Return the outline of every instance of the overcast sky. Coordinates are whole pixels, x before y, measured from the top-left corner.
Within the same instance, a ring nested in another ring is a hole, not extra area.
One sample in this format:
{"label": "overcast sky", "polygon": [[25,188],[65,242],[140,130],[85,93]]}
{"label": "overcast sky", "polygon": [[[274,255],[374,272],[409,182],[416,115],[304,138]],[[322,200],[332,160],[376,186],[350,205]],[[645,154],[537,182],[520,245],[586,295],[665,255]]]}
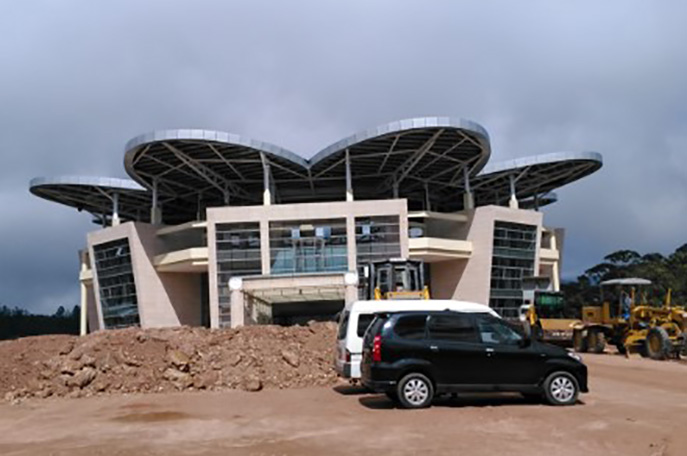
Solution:
{"label": "overcast sky", "polygon": [[403,118],[436,115],[461,117],[478,122],[491,134],[493,161],[550,152],[596,150],[604,155],[604,167],[596,174],[558,190],[559,202],[545,210],[545,224],[567,228],[563,276],[572,277],[598,262],[606,253],[622,248],[668,253],[687,240],[687,1],[368,1],[105,1],[58,1],[4,0],[0,6],[0,304],[23,306],[34,312],[53,312],[58,305],[72,306],[78,303],[78,249],[85,247],[85,233],[95,228],[87,214],[36,198],[28,192],[28,181],[35,176],[73,174],[127,177],[123,167],[123,147],[129,138],[156,129],[189,127],[228,131],[284,146],[307,157],[327,145],[356,131]]}

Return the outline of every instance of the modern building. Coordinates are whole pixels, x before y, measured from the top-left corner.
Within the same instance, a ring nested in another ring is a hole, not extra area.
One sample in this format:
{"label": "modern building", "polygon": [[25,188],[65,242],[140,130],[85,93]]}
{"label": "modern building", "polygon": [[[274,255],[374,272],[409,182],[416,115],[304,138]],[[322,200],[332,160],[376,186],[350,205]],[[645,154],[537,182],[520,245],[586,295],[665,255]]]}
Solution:
{"label": "modern building", "polygon": [[358,133],[333,144],[307,159],[283,148],[233,134],[202,130],[164,130],[136,137],[127,143],[123,164],[132,180],[79,177],[37,178],[29,186],[34,195],[90,213],[101,228],[87,235],[87,247],[80,252],[83,332],[136,325],[147,327],[202,325],[214,328],[266,322],[285,324],[333,316],[347,300],[357,299],[360,270],[367,262],[399,257],[424,260],[431,293],[436,298],[453,298],[486,303],[505,316],[514,316],[523,300],[521,278],[538,275],[549,276],[558,289],[564,230],[545,226],[539,207],[556,202],[554,190],[599,170],[603,158],[595,152],[546,154],[490,165],[491,151],[488,132],[474,121],[437,117],[404,120]]}

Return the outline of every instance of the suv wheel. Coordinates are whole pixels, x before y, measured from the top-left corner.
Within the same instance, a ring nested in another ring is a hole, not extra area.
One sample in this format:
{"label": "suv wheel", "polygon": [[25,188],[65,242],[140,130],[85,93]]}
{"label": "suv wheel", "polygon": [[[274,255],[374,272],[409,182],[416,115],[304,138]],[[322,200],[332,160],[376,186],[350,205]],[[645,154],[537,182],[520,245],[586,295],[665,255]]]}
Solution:
{"label": "suv wheel", "polygon": [[551,373],[544,382],[544,393],[548,402],[552,405],[574,405],[579,394],[579,386],[575,377],[569,373],[561,371]]}
{"label": "suv wheel", "polygon": [[408,408],[423,408],[427,407],[431,404],[434,394],[434,389],[431,381],[425,375],[418,373],[411,373],[402,378],[398,385],[397,390],[398,399],[403,407]]}

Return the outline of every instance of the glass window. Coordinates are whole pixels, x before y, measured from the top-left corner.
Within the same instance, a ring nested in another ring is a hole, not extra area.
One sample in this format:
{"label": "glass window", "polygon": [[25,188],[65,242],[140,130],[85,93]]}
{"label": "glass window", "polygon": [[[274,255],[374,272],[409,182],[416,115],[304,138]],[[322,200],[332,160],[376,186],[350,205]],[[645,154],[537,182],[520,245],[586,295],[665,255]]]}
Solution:
{"label": "glass window", "polygon": [[522,278],[534,275],[534,263],[536,252],[536,245],[537,235],[535,226],[500,221],[496,221],[494,226],[490,302],[490,306],[505,318],[517,318],[519,308],[523,303]]}
{"label": "glass window", "polygon": [[409,315],[405,316],[399,317],[394,327],[394,333],[398,336],[404,339],[415,340],[419,340],[424,338],[425,334],[426,315]]}
{"label": "glass window", "polygon": [[121,239],[93,246],[103,322],[106,329],[120,328],[140,325],[140,320],[137,301],[137,296],[131,260],[129,242],[127,238]]}
{"label": "glass window", "polygon": [[355,225],[357,253],[357,261],[358,265],[363,265],[370,262],[383,261],[393,258],[401,257],[399,218],[398,216],[378,216],[376,217],[359,217],[355,219]]}
{"label": "glass window", "polygon": [[299,221],[276,221],[270,223],[270,242],[271,274],[295,274],[300,273],[348,271],[347,237],[346,232],[346,222],[344,218],[338,219],[307,220]]}
{"label": "glass window", "polygon": [[363,337],[366,331],[370,324],[374,319],[374,314],[359,314],[358,318],[357,333],[358,337]]}
{"label": "glass window", "polygon": [[477,334],[471,317],[467,315],[434,315],[430,318],[429,327],[429,334],[432,339],[455,342],[478,342]]}
{"label": "glass window", "polygon": [[260,245],[260,235],[259,222],[248,223],[216,224],[216,231],[217,281],[220,314],[220,325],[227,326],[230,322],[230,301],[228,284],[230,277],[237,276],[258,275],[262,274],[262,267]]}
{"label": "glass window", "polygon": [[517,332],[503,321],[493,317],[491,318],[478,318],[478,324],[479,332],[483,343],[492,344],[507,344],[511,345],[519,343],[522,338]]}

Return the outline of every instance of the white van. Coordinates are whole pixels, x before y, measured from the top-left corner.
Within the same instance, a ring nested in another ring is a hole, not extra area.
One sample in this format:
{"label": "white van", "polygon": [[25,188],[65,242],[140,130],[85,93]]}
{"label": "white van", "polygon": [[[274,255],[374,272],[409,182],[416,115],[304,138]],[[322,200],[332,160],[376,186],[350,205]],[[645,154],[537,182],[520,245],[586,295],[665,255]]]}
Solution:
{"label": "white van", "polygon": [[420,311],[425,310],[436,311],[447,310],[463,312],[488,313],[498,317],[496,313],[486,305],[470,302],[451,300],[373,300],[369,301],[358,301],[347,304],[339,319],[337,347],[336,372],[342,377],[352,380],[359,379],[361,375],[360,368],[362,357],[362,347],[364,333],[374,317],[374,313],[381,312]]}

